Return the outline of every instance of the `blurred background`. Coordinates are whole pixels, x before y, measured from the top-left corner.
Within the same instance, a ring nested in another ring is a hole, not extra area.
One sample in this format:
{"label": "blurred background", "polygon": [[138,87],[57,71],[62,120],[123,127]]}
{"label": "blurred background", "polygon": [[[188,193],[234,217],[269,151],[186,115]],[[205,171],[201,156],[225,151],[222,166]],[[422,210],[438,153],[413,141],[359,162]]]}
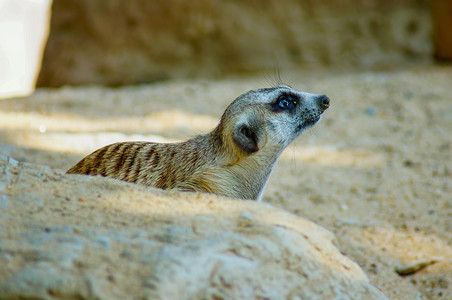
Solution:
{"label": "blurred background", "polygon": [[[127,1],[103,0],[0,0],[0,88],[4,97],[21,91],[16,87],[21,82],[30,86],[51,87],[71,85],[98,84],[112,86],[154,82],[161,79],[199,77],[217,77],[266,71],[305,68],[347,68],[382,70],[405,64],[428,63],[435,57],[439,59],[452,59],[452,0],[318,0],[256,0],[240,1],[196,0],[192,1],[172,0],[133,0]],[[33,87],[27,87],[22,93],[29,93]]]}

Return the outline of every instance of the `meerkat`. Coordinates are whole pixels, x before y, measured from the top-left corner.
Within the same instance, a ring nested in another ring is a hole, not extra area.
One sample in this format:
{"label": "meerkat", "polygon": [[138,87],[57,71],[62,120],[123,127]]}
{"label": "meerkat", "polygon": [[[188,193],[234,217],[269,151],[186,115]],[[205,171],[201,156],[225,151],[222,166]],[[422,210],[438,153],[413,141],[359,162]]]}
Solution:
{"label": "meerkat", "polygon": [[209,133],[178,143],[128,142],[115,143],[99,149],[87,156],[66,172],[71,173],[106,176],[138,184],[160,188],[212,193],[229,197],[261,201],[263,192],[278,159],[285,148],[304,131],[317,123],[321,118],[322,113],[329,107],[330,101],[327,96],[299,91],[287,85],[279,85],[275,87],[252,90],[241,95],[230,104],[223,114],[217,127]]}

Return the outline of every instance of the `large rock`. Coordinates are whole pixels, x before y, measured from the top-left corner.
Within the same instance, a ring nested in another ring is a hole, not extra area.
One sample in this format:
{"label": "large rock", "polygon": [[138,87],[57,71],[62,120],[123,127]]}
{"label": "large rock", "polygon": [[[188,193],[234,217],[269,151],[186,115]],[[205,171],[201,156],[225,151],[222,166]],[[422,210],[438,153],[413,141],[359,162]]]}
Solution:
{"label": "large rock", "polygon": [[386,299],[379,290],[370,285],[362,270],[356,264],[340,253],[333,243],[333,235],[315,224],[268,205],[252,202],[218,198],[211,195],[186,193],[170,193],[104,178],[78,175],[66,175],[61,171],[21,162],[1,155],[0,166],[0,299],[254,299]]}
{"label": "large rock", "polygon": [[316,68],[328,66],[359,67],[385,67],[418,59],[427,59],[432,55],[431,22],[427,0],[408,0],[392,1],[370,0],[365,1],[345,0],[313,1],[308,0],[260,1],[214,1],[208,0],[186,1],[175,0],[159,1],[137,0],[124,1],[106,0],[53,0],[51,31],[38,84],[44,86],[78,85],[92,83],[112,85],[133,84],[168,78],[199,76],[219,76],[233,73],[292,68],[311,66]]}

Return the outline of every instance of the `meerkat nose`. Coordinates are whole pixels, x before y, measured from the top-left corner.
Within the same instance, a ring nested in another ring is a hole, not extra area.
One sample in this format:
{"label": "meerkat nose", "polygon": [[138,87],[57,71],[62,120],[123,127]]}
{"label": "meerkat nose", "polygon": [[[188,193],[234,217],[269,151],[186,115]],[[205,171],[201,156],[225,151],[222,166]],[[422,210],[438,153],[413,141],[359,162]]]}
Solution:
{"label": "meerkat nose", "polygon": [[317,103],[322,110],[326,110],[329,107],[330,103],[330,99],[325,95],[319,95],[317,99]]}

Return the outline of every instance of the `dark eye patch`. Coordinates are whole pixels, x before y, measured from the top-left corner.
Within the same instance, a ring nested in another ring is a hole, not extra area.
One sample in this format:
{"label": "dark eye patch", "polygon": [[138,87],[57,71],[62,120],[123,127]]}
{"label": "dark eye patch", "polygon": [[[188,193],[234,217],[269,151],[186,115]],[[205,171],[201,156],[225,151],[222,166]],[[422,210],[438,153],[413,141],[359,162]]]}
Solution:
{"label": "dark eye patch", "polygon": [[272,111],[277,112],[288,111],[292,111],[296,106],[299,100],[299,96],[288,93],[282,93],[271,105],[271,107]]}

